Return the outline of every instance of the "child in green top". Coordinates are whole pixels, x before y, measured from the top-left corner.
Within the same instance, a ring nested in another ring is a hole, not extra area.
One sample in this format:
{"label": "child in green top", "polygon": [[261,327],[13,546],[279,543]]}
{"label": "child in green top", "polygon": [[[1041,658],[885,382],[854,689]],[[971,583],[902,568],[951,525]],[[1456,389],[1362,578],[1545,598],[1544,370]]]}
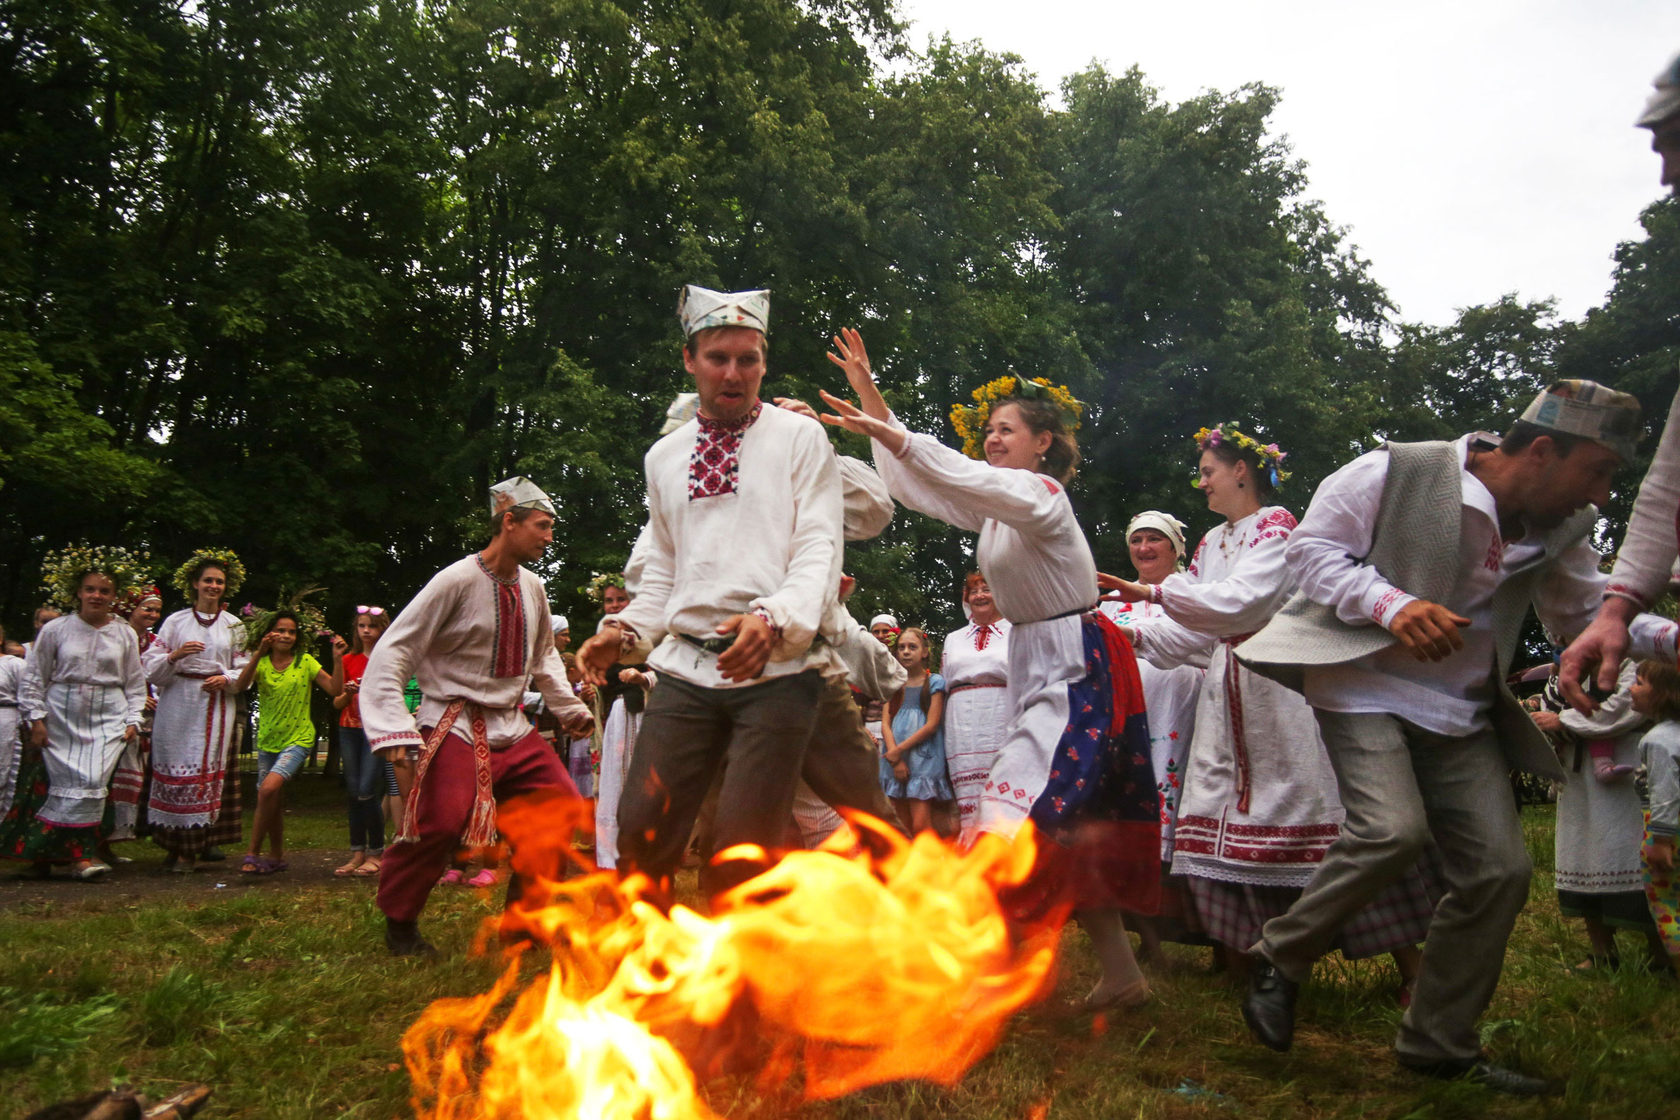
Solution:
{"label": "child in green top", "polygon": [[[343,685],[343,657],[349,648],[341,636],[331,635],[334,671],[329,675],[312,655],[298,650],[302,630],[298,615],[282,609],[269,620],[255,655],[247,661],[234,688],[242,692],[256,682],[259,702],[257,737],[258,799],[250,849],[241,865],[241,873],[264,874],[285,870],[282,805],[284,784],[300,771],[314,745],[317,730],[310,716],[310,687],[313,682],[330,696],[339,696]],[[271,858],[265,860],[260,853],[264,836],[269,837]]]}

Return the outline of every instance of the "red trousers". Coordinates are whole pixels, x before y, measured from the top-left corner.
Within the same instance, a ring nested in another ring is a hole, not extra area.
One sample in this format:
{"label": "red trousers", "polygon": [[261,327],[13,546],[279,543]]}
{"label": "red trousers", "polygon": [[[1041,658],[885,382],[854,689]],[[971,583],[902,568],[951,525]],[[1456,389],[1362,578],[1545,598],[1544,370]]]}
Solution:
{"label": "red trousers", "polygon": [[[414,920],[419,916],[432,889],[458,849],[472,813],[475,788],[473,746],[454,733],[445,736],[431,760],[414,809],[418,841],[393,844],[387,848],[381,864],[377,906],[390,920]],[[492,791],[498,804],[510,797],[545,789],[558,789],[573,797],[579,796],[550,743],[533,731],[507,748],[490,751]],[[423,734],[429,736],[432,729],[424,727]]]}

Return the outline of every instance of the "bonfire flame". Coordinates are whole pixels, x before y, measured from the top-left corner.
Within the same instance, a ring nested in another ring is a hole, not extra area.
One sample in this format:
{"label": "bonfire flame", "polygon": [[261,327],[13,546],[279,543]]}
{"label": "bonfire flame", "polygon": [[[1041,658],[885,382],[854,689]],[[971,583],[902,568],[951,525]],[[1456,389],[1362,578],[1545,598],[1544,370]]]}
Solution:
{"label": "bonfire flame", "polygon": [[851,818],[856,830],[815,851],[790,853],[758,877],[723,895],[710,919],[680,905],[663,912],[646,880],[602,871],[561,882],[562,860],[583,866],[556,838],[585,823],[573,802],[550,798],[504,805],[497,825],[513,844],[515,868],[530,887],[499,923],[502,933],[518,931],[552,948],[552,964],[500,1012],[521,981],[520,954],[514,950],[499,982],[483,995],[434,1002],[403,1037],[419,1115],[430,1120],[601,1118],[609,1120],[712,1120],[696,1078],[753,1069],[762,1092],[784,1091],[799,1070],[806,1099],[832,1098],[871,1084],[908,1078],[952,1084],[996,1044],[1010,1016],[1045,988],[1055,957],[1053,932],[1016,943],[997,900],[999,890],[1023,881],[1034,865],[1030,827],[1013,844],[989,835],[964,853],[926,832],[911,842],[872,817]]}

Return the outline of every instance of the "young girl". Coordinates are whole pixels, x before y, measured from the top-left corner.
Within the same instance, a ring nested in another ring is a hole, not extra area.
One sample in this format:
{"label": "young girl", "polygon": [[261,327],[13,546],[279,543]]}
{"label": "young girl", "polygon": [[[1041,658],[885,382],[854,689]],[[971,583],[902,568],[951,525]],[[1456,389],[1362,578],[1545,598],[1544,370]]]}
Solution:
{"label": "young girl", "polygon": [[339,711],[340,743],[347,792],[351,857],[333,873],[338,876],[360,875],[369,877],[378,875],[384,846],[384,819],[381,802],[389,784],[386,772],[391,764],[373,755],[362,727],[358,701],[359,685],[372,651],[390,623],[390,616],[381,606],[358,606],[350,652],[343,657],[343,690],[332,702]]}
{"label": "young girl", "polygon": [[[254,657],[245,664],[233,691],[244,692],[256,680],[260,710],[257,730],[258,798],[250,848],[241,865],[241,873],[264,874],[285,870],[282,808],[284,784],[300,771],[311,753],[317,735],[309,711],[311,682],[336,699],[342,691],[346,642],[336,634],[332,636],[334,671],[328,675],[312,655],[300,651],[301,623],[297,613],[285,609],[275,612],[262,631]],[[271,858],[265,860],[260,853],[264,836],[269,837]]]}
{"label": "young girl", "polygon": [[[942,676],[929,671],[930,643],[923,629],[905,628],[899,635],[894,652],[909,674],[903,688],[888,702],[887,718],[883,720],[883,759],[896,770],[884,787],[914,834],[933,827],[932,802],[955,798],[947,772],[943,728],[946,685]],[[905,770],[896,769],[901,762]]]}
{"label": "young girl", "polygon": [[1642,851],[1645,894],[1671,966],[1680,973],[1680,877],[1675,874],[1676,835],[1680,832],[1680,672],[1674,665],[1649,659],[1640,663],[1631,693],[1634,709],[1658,721],[1641,742],[1642,770],[1644,774],[1646,828]]}

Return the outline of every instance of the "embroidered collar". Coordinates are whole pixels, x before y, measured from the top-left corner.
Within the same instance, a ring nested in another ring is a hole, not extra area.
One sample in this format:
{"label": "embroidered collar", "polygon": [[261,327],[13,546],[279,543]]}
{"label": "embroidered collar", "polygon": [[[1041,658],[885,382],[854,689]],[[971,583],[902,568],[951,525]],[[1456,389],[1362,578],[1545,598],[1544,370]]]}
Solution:
{"label": "embroidered collar", "polygon": [[755,401],[753,407],[745,414],[733,420],[719,420],[710,418],[702,413],[696,412],[696,419],[702,433],[717,434],[729,434],[743,432],[755,422],[762,413],[763,405],[761,401]]}
{"label": "embroidered collar", "polygon": [[755,402],[753,408],[734,421],[720,421],[697,415],[699,428],[691,454],[688,479],[688,496],[690,501],[737,493],[740,449],[746,431],[762,414],[763,402]]}
{"label": "embroidered collar", "polygon": [[498,576],[484,561],[481,553],[475,553],[474,558],[483,573],[497,583],[506,586],[517,584],[519,580],[519,573],[517,567],[513,576],[506,579]]}

